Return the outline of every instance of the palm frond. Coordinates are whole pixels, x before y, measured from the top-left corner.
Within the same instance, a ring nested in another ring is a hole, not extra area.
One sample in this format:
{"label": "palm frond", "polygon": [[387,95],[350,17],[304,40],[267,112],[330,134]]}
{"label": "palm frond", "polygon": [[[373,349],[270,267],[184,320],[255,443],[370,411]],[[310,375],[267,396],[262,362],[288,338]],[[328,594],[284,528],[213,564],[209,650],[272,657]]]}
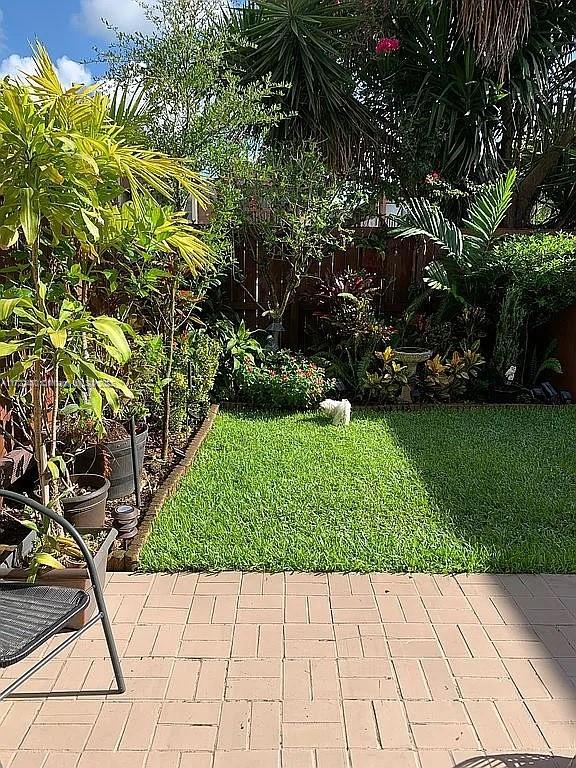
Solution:
{"label": "palm frond", "polygon": [[488,65],[500,65],[505,68],[515,52],[527,37],[530,27],[532,0],[455,0],[460,30],[464,38],[473,40],[477,59]]}
{"label": "palm frond", "polygon": [[445,253],[458,260],[462,257],[463,249],[463,240],[461,231],[454,223],[445,218],[441,211],[427,200],[411,199],[403,205],[404,212],[400,220],[400,225],[394,234],[399,237],[404,238],[412,236],[427,238],[439,246]]}
{"label": "palm frond", "polygon": [[470,231],[464,237],[465,244],[464,252],[469,262],[477,261],[479,257],[488,252],[497,237],[497,229],[501,225],[512,202],[517,175],[516,169],[511,169],[507,174],[495,183],[488,186],[478,195],[471,205],[468,216],[463,225]]}

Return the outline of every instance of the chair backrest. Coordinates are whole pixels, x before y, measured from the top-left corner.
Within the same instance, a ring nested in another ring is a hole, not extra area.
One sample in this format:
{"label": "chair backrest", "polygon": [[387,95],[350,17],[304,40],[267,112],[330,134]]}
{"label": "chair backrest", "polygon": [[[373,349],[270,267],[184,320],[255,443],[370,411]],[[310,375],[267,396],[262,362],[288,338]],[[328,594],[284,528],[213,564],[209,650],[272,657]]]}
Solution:
{"label": "chair backrest", "polygon": [[12,491],[0,488],[0,497],[12,501],[30,508],[53,521],[62,527],[65,531],[75,542],[85,559],[88,572],[92,583],[100,586],[98,574],[91,554],[86,544],[77,529],[67,520],[53,510],[47,507],[35,500]]}

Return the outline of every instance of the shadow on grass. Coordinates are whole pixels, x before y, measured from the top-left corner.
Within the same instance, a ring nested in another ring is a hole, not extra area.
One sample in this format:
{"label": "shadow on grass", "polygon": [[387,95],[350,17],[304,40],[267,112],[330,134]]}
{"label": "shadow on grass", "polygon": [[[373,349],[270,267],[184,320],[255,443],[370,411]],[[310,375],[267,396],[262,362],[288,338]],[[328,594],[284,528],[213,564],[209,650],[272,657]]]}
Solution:
{"label": "shadow on grass", "polygon": [[576,572],[576,520],[573,491],[576,478],[576,412],[557,409],[489,409],[449,410],[438,408],[413,412],[359,412],[359,418],[384,421],[395,441],[417,474],[448,528],[478,552],[484,569],[496,571],[551,571]]}

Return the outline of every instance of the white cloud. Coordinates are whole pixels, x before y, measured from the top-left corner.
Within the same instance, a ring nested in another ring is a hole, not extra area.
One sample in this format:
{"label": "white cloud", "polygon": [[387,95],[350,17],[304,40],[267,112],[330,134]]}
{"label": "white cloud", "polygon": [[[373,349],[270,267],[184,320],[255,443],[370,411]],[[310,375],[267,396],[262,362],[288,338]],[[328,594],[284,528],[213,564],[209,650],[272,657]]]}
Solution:
{"label": "white cloud", "polygon": [[65,87],[72,84],[88,84],[92,82],[92,75],[88,69],[82,64],[65,56],[57,58],[56,66],[59,77],[62,83]]}
{"label": "white cloud", "polygon": [[[74,84],[87,84],[91,83],[93,79],[91,74],[87,68],[82,64],[71,59],[66,56],[57,59],[55,64],[58,75],[63,87],[67,88]],[[11,76],[17,79],[21,77],[23,73],[31,73],[35,71],[34,64],[32,57],[23,57],[17,54],[12,54],[0,62],[0,77]]]}
{"label": "white cloud", "polygon": [[80,27],[89,33],[105,39],[112,39],[114,35],[106,24],[108,24],[122,32],[129,33],[138,32],[149,32],[154,26],[147,17],[140,0],[81,0],[80,13],[74,16],[74,22]]}

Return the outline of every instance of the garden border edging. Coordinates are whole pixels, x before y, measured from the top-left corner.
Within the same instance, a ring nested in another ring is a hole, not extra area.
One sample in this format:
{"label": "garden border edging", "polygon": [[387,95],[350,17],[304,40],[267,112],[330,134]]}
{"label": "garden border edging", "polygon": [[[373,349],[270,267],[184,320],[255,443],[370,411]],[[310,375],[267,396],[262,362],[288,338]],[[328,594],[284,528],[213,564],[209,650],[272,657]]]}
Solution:
{"label": "garden border edging", "polygon": [[[353,410],[380,411],[390,412],[395,411],[419,411],[437,409],[464,410],[493,409],[510,410],[531,408],[536,409],[552,409],[576,407],[576,403],[545,403],[541,402],[523,403],[471,402],[460,401],[462,402],[443,402],[370,404],[352,403]],[[267,408],[242,402],[225,402],[220,405],[220,409],[227,412],[242,411],[254,411],[287,413],[317,412],[317,408],[309,411],[304,411],[297,409]]]}
{"label": "garden border edging", "polygon": [[108,560],[108,570],[113,572],[132,571],[136,570],[141,551],[151,531],[153,522],[161,508],[164,504],[176,490],[181,479],[193,463],[199,449],[211,429],[220,406],[212,403],[206,417],[189,443],[183,458],[172,470],[168,476],[156,491],[140,524],[138,532],[126,551],[115,551]]}

